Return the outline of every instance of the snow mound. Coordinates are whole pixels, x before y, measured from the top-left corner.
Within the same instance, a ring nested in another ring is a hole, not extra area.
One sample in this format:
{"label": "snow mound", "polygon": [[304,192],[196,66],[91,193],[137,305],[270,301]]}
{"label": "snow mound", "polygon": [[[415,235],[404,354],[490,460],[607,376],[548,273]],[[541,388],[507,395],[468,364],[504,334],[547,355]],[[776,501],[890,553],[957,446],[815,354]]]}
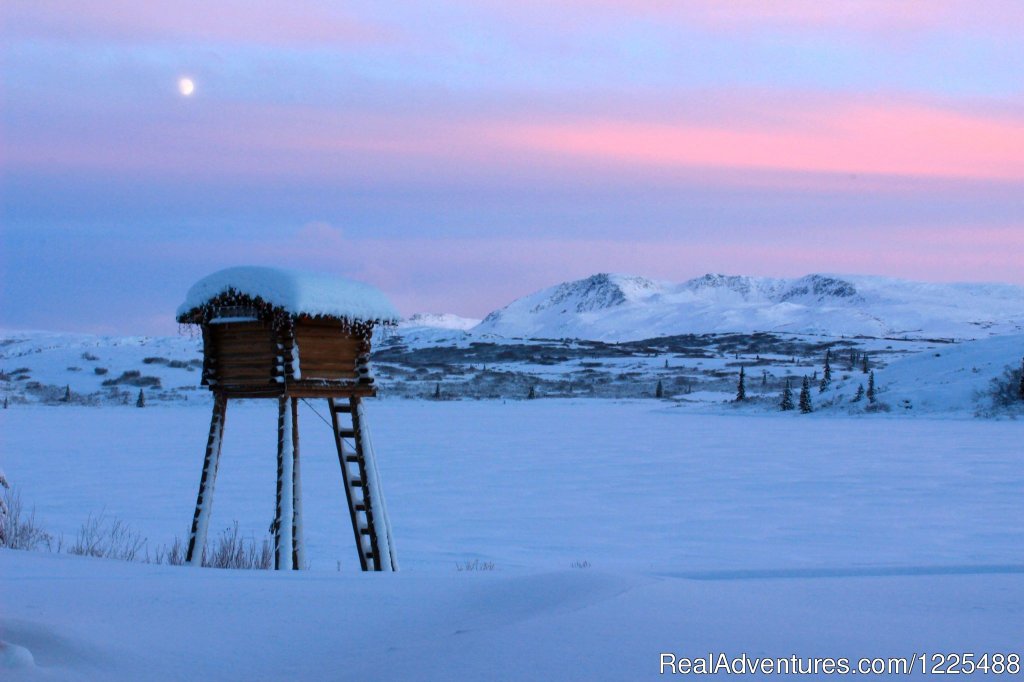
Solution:
{"label": "snow mound", "polygon": [[400,315],[383,293],[370,285],[327,274],[259,266],[231,267],[214,273],[200,280],[190,288],[185,300],[176,312],[179,319],[220,295],[231,291],[261,299],[294,315],[304,314],[314,316],[336,317],[356,321],[398,322]]}

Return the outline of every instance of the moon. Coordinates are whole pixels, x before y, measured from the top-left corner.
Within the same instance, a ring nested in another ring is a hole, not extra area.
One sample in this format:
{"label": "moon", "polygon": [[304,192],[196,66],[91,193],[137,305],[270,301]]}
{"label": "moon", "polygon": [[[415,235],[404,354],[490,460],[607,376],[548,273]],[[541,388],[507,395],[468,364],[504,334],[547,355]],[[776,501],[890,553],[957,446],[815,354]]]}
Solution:
{"label": "moon", "polygon": [[180,94],[185,97],[189,97],[194,93],[195,87],[194,81],[191,78],[183,77],[178,80],[178,89]]}

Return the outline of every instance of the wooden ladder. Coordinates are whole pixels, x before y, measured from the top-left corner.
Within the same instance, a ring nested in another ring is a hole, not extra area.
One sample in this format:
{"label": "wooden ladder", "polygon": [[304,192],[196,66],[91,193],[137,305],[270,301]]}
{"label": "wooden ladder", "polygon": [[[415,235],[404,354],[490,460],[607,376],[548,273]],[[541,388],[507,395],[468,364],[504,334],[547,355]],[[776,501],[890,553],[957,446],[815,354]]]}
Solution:
{"label": "wooden ladder", "polygon": [[375,462],[368,465],[367,458],[374,455],[366,448],[358,396],[344,398],[328,398],[332,424],[360,565],[363,571],[389,571],[395,568],[389,541],[384,548],[380,546],[378,530],[384,530],[386,535],[386,528],[378,528],[378,524],[387,524],[386,519],[374,518],[381,515],[375,507],[373,496],[374,485],[370,479],[375,473]]}

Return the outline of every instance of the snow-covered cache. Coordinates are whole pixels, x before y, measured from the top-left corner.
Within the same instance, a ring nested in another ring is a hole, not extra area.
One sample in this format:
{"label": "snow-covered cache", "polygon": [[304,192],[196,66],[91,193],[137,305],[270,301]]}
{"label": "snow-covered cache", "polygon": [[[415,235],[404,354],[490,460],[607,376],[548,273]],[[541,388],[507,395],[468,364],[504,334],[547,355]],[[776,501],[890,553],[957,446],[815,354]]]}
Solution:
{"label": "snow-covered cache", "polygon": [[204,341],[203,385],[232,397],[269,397],[279,395],[328,397],[351,384],[373,385],[368,363],[374,326],[398,324],[398,313],[382,293],[373,287],[333,276],[290,270],[252,266],[231,268],[214,273],[194,284],[178,311],[177,321],[200,326]]}
{"label": "snow-covered cache", "polygon": [[[185,562],[202,566],[224,427],[224,415],[230,398],[272,398],[278,401],[277,480],[275,517],[273,527],[276,570],[300,569],[306,566],[303,530],[298,419],[299,400],[326,398],[332,412],[332,427],[361,568],[365,570],[390,571],[398,569],[372,447],[365,433],[360,400],[376,394],[369,364],[374,326],[398,323],[398,314],[381,292],[366,285],[324,275],[262,267],[237,267],[217,272],[194,285],[178,312],[178,322],[199,325],[203,338],[203,383],[216,395],[206,452]],[[337,413],[350,415],[352,425],[341,425]],[[354,452],[347,451],[346,440],[354,441]]]}
{"label": "snow-covered cache", "polygon": [[177,317],[180,322],[197,323],[204,321],[204,314],[212,302],[227,306],[233,297],[253,299],[257,306],[263,305],[282,311],[292,316],[333,317],[355,322],[397,323],[401,316],[383,293],[369,285],[328,274],[259,266],[241,266],[221,270],[201,279],[190,288],[185,300],[177,310]]}

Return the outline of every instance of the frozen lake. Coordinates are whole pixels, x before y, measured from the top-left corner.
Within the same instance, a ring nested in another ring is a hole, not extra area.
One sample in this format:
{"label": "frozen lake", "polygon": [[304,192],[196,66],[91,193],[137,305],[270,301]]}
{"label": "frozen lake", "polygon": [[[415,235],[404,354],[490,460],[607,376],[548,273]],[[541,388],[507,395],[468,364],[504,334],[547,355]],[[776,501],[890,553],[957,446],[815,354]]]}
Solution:
{"label": "frozen lake", "polygon": [[[410,571],[451,571],[456,561],[491,560],[502,570],[561,569],[578,560],[605,569],[677,572],[1024,564],[1024,424],[1015,421],[697,415],[645,401],[536,401],[507,402],[369,401],[368,412],[402,567]],[[2,465],[46,529],[72,537],[87,515],[102,512],[131,524],[156,545],[187,536],[210,415],[198,408],[20,408],[0,412]],[[210,535],[237,520],[246,534],[262,535],[273,518],[277,408],[269,402],[230,404]],[[307,537],[312,569],[355,571],[357,565],[330,428],[307,406],[301,405],[300,424]]]}

